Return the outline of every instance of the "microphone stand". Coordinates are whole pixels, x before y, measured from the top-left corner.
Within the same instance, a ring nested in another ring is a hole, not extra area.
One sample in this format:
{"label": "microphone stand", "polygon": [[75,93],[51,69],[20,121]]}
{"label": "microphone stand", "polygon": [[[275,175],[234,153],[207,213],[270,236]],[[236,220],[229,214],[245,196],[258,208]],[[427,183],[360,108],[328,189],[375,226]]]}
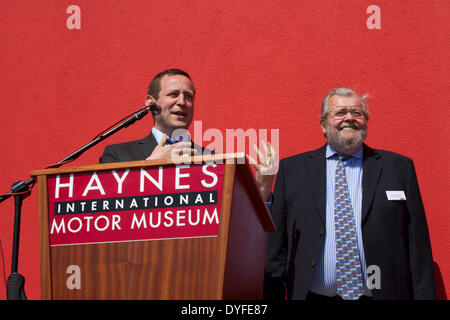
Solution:
{"label": "microphone stand", "polygon": [[[18,181],[13,184],[10,191],[7,194],[0,196],[0,203],[14,195],[15,209],[13,243],[12,254],[11,273],[8,278],[7,283],[7,300],[27,300],[24,289],[25,278],[18,271],[19,242],[20,236],[20,223],[23,200],[31,194],[32,187],[34,186],[34,179],[30,179],[26,181]],[[132,114],[119,121],[119,124],[115,124],[97,136],[90,142],[53,165],[46,167],[49,168],[57,168],[68,162],[75,160],[83,153],[105,139],[124,128],[143,118],[150,111],[157,112],[157,105],[152,105],[140,109]]]}

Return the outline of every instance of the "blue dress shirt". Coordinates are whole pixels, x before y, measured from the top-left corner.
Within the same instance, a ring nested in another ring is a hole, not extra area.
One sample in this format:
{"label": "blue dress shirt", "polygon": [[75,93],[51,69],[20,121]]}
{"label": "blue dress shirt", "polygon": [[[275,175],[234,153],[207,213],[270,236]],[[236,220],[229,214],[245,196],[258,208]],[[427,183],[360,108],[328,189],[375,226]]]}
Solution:
{"label": "blue dress shirt", "polygon": [[[318,261],[311,285],[310,290],[315,293],[328,296],[337,296],[336,283],[336,247],[334,218],[335,196],[335,174],[338,161],[337,152],[327,143],[326,152],[326,215],[325,240],[321,255]],[[354,215],[360,258],[365,283],[367,283],[367,276],[361,228],[362,196],[363,156],[363,148],[361,147],[351,156],[344,160],[345,171]],[[371,294],[366,285],[365,295],[371,296]]]}

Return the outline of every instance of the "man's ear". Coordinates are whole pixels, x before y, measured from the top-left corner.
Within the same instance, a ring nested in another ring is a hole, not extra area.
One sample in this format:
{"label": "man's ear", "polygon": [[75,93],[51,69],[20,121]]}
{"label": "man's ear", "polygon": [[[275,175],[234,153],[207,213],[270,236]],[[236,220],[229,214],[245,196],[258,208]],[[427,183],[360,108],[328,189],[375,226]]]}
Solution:
{"label": "man's ear", "polygon": [[147,95],[145,99],[145,103],[147,107],[148,106],[153,103],[156,102],[156,99],[150,95]]}

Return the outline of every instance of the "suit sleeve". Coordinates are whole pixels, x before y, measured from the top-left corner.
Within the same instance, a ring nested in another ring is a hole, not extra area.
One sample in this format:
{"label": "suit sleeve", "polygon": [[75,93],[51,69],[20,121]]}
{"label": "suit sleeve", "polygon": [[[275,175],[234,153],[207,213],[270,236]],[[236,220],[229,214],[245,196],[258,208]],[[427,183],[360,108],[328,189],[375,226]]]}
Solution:
{"label": "suit sleeve", "polygon": [[107,145],[102,155],[99,160],[100,163],[105,163],[118,162],[120,161],[112,145]]}
{"label": "suit sleeve", "polygon": [[410,263],[412,282],[412,286],[414,299],[436,299],[432,252],[430,242],[425,212],[418,184],[415,168],[411,159],[408,166],[407,191],[406,197],[410,220],[408,228],[410,259]]}
{"label": "suit sleeve", "polygon": [[266,263],[264,281],[264,299],[273,300],[284,300],[286,296],[286,269],[287,245],[286,222],[287,209],[285,199],[284,164],[282,159],[276,179],[272,198],[271,213],[273,219],[276,226],[277,231],[273,233],[268,233],[267,248]]}

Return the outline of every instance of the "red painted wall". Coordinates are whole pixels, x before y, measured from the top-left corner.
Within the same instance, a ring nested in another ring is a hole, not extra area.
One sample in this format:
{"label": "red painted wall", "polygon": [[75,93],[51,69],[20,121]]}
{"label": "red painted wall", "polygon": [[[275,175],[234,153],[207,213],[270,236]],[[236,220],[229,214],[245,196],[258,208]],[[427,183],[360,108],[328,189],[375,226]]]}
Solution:
{"label": "red painted wall", "polygon": [[[0,38],[2,47],[0,57],[1,127],[0,192],[7,192],[14,181],[28,178],[31,170],[40,169],[57,161],[88,142],[98,132],[143,105],[147,86],[153,75],[166,68],[177,67],[187,70],[192,76],[197,88],[195,119],[203,121],[203,129],[218,128],[224,133],[227,128],[279,129],[281,158],[312,149],[325,143],[319,127],[320,101],[332,88],[345,86],[370,95],[369,145],[401,153],[414,159],[430,228],[439,298],[446,298],[450,292],[450,272],[449,159],[450,149],[446,140],[449,136],[449,56],[450,2],[446,0],[419,1],[341,0],[228,1],[134,0],[111,1],[101,0],[49,1],[1,0],[0,5]],[[40,299],[37,193],[35,189],[23,209],[19,270],[26,278],[26,293],[30,299]],[[11,199],[0,204],[0,247],[3,257],[0,262],[0,297],[5,298],[4,282],[10,271],[14,205]],[[151,117],[144,120],[110,138],[107,143],[137,139],[146,135],[151,127]],[[65,11],[73,3],[81,8],[81,29],[68,30],[65,22],[71,15]],[[371,4],[381,7],[381,29],[369,30],[365,23],[371,14],[365,11]],[[72,164],[77,165],[96,163],[106,144],[102,142]]]}

